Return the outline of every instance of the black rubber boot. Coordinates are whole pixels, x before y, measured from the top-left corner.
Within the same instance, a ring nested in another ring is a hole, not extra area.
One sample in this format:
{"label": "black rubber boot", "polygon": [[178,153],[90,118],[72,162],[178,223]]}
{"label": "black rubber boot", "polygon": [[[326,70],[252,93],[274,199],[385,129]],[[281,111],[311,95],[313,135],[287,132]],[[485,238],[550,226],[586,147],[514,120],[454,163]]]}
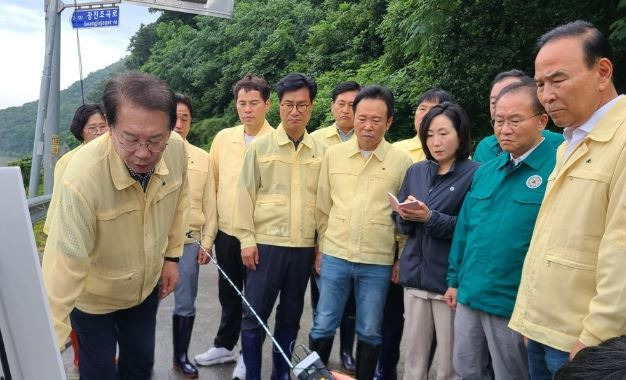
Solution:
{"label": "black rubber boot", "polygon": [[375,373],[381,346],[379,345],[372,345],[361,341],[357,341],[356,356],[356,379],[361,380],[372,380]]}
{"label": "black rubber boot", "polygon": [[356,323],[355,316],[344,313],[340,327],[340,356],[343,369],[350,374],[354,374],[356,369],[356,364],[353,355],[353,349],[355,334],[355,325]]}
{"label": "black rubber boot", "polygon": [[187,352],[190,341],[194,323],[195,316],[187,316],[187,317],[176,315],[172,315],[173,341],[173,365],[174,369],[178,370],[187,378],[198,378],[198,369],[189,361]]}
{"label": "black rubber boot", "polygon": [[241,331],[241,341],[242,353],[246,367],[246,380],[261,380],[262,355],[262,347],[264,338],[264,334],[251,331]]}
{"label": "black rubber boot", "polygon": [[320,358],[325,365],[328,365],[328,362],[333,345],[334,337],[323,338],[317,339],[312,339],[309,335],[309,349],[316,352],[320,357]]}
{"label": "black rubber boot", "polygon": [[[286,355],[291,360],[292,353],[294,348],[298,330],[286,328],[281,328],[279,329],[275,329],[274,333],[274,337],[279,344]],[[273,346],[273,368],[271,376],[271,380],[291,380],[290,371],[291,373],[291,369],[283,356],[277,348]]]}

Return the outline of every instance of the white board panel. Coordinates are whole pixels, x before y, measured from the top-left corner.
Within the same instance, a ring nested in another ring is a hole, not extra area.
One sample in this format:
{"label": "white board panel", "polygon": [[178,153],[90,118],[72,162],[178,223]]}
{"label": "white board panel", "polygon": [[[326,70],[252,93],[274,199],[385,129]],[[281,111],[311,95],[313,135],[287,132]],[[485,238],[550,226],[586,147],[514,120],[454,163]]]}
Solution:
{"label": "white board panel", "polygon": [[62,380],[66,379],[60,354],[57,349],[48,304],[45,296],[40,265],[34,238],[20,170],[16,167],[0,168],[0,330],[8,362],[9,370],[5,370],[3,376],[16,380],[31,379]]}

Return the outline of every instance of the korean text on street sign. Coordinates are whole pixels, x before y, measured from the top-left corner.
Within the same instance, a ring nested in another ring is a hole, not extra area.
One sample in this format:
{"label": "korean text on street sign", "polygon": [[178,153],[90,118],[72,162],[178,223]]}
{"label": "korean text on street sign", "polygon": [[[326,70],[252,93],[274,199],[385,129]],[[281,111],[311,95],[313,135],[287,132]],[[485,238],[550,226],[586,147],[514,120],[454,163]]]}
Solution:
{"label": "korean text on street sign", "polygon": [[112,26],[119,26],[119,7],[108,7],[110,8],[105,8],[82,10],[75,10],[71,19],[73,28],[107,27]]}

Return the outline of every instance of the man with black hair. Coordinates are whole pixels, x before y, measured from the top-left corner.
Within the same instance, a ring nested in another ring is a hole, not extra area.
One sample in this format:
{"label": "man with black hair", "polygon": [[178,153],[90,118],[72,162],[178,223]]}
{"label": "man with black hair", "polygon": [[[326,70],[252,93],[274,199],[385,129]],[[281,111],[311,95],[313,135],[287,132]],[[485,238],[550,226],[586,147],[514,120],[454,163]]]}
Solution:
{"label": "man with black hair", "polygon": [[[489,100],[490,115],[492,122],[495,116],[495,101],[501,90],[507,86],[514,83],[527,81],[533,79],[526,75],[523,71],[516,69],[501,72],[496,75],[491,84]],[[486,162],[499,155],[504,152],[497,140],[494,129],[494,134],[488,136],[482,139],[476,147],[472,159],[479,162]],[[563,136],[559,133],[552,132],[547,129],[543,129],[542,135],[548,142],[556,148],[563,142]]]}
{"label": "man with black hair", "polygon": [[177,117],[174,131],[178,133],[185,141],[188,157],[188,175],[190,206],[188,210],[189,230],[192,236],[186,239],[179,263],[179,281],[174,292],[174,310],[172,315],[173,349],[173,360],[174,368],[181,372],[185,377],[192,378],[198,377],[198,369],[188,360],[188,349],[194,325],[196,312],[196,299],[198,288],[199,265],[206,265],[209,260],[209,255],[212,249],[217,229],[217,221],[215,199],[215,186],[212,169],[209,163],[209,154],[204,150],[188,142],[187,137],[191,129],[192,109],[191,101],[187,96],[176,92],[175,97],[177,105],[176,112]]}
{"label": "man with black hair", "polygon": [[[80,346],[80,377],[87,379],[148,379],[153,375],[156,317],[159,301],[173,291],[178,280],[178,261],[182,252],[187,226],[186,212],[189,206],[187,172],[187,151],[183,139],[176,133],[170,133],[176,124],[176,103],[174,94],[164,81],[149,75],[131,72],[115,76],[105,85],[103,101],[110,132],[83,147],[74,155],[61,180],[59,200],[46,245],[42,267],[44,281],[59,346],[63,345],[70,332],[70,324],[76,330]],[[115,357],[119,346],[119,360],[116,366]]]}
{"label": "man with black hair", "polygon": [[[304,74],[292,73],[280,80],[276,86],[280,107],[281,123],[276,130],[255,140],[246,151],[236,190],[234,222],[235,233],[241,244],[241,258],[247,269],[245,296],[265,324],[280,293],[280,301],[277,307],[274,336],[289,358],[294,347],[304,303],[304,295],[315,256],[316,239],[315,210],[318,177],[325,146],[312,138],[305,130],[310,119],[317,88],[315,81]],[[263,330],[250,310],[245,308],[241,328],[242,351],[246,367],[246,379],[260,379],[262,359]],[[290,368],[278,350],[274,348],[272,379],[290,380]]]}
{"label": "man with black hair", "polygon": [[329,146],[350,140],[354,135],[354,114],[352,108],[354,100],[361,87],[357,82],[351,81],[347,81],[341,83],[334,87],[332,94],[331,112],[335,121],[333,124],[327,127],[318,129],[311,133],[311,137]]}
{"label": "man with black hair", "polygon": [[515,307],[509,326],[528,338],[529,371],[531,379],[551,378],[562,365],[574,358],[583,347],[597,345],[604,340],[626,333],[626,278],[623,273],[626,254],[626,97],[618,94],[613,82],[612,48],[606,37],[589,22],[576,21],[558,27],[544,34],[538,41],[538,51],[535,61],[535,76],[539,99],[557,127],[564,128],[565,143],[558,148],[555,168],[550,176],[524,265]]}
{"label": "man with black hair", "polygon": [[[339,83],[333,90],[332,95],[331,112],[335,121],[331,126],[319,129],[311,133],[311,137],[318,140],[326,145],[327,147],[347,141],[354,137],[354,116],[353,107],[354,99],[362,87],[356,82],[350,81]],[[353,355],[353,346],[355,334],[355,311],[354,292],[352,291],[346,305],[340,327],[340,357],[343,369],[349,373],[354,373],[355,369],[355,363]],[[311,302],[314,313],[319,299],[319,264],[317,261],[311,276]]]}
{"label": "man with black hair", "polygon": [[[219,131],[212,142],[209,154],[209,161],[215,184],[217,208],[218,230],[215,239],[215,255],[222,269],[240,290],[244,287],[246,271],[241,258],[241,250],[239,240],[235,237],[234,220],[235,196],[234,191],[243,162],[245,151],[252,141],[273,131],[273,129],[265,118],[270,106],[270,87],[265,79],[258,76],[247,75],[233,85],[233,94],[240,125]],[[198,365],[208,366],[236,361],[236,365],[232,375],[233,379],[243,380],[246,376],[245,366],[242,355],[237,355],[235,348],[240,335],[242,314],[242,301],[224,276],[220,274],[218,282],[218,296],[222,311],[219,327],[211,347],[206,351],[195,356],[194,360]]]}
{"label": "man with black hair", "polygon": [[380,86],[370,86],[362,89],[354,100],[355,128],[356,139],[330,147],[324,157],[317,190],[316,221],[319,235],[321,260],[320,285],[320,297],[309,339],[310,348],[318,352],[324,363],[328,361],[336,329],[340,322],[350,291],[354,287],[356,306],[356,332],[358,337],[356,359],[356,379],[371,379],[374,374],[381,346],[381,326],[385,300],[391,277],[391,268],[394,260],[395,232],[387,193],[396,194],[402,183],[406,170],[411,164],[411,159],[406,153],[385,141],[384,135],[392,123],[394,112],[394,97],[388,89]]}

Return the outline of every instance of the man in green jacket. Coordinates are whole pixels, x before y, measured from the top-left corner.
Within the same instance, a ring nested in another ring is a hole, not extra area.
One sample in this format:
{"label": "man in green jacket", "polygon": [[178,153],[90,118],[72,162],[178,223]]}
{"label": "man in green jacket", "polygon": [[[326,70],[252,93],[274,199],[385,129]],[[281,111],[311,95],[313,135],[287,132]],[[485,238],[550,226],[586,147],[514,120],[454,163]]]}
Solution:
{"label": "man in green jacket", "polygon": [[462,378],[488,378],[488,357],[492,358],[492,368],[497,379],[528,379],[528,365],[522,336],[508,328],[519,285],[523,263],[531,239],[533,228],[546,187],[548,177],[555,164],[556,147],[541,135],[549,119],[536,94],[536,85],[532,79],[527,78],[521,82],[510,84],[502,90],[497,98],[494,116],[494,128],[499,145],[505,153],[487,162],[476,171],[470,191],[467,195],[458,218],[449,259],[448,284],[449,288],[444,297],[449,306],[456,308],[453,362],[456,373]]}
{"label": "man in green jacket", "polygon": [[[504,88],[513,83],[518,83],[529,78],[523,71],[516,69],[510,70],[498,73],[492,81],[489,100],[490,112],[492,123],[492,127],[495,114],[495,100]],[[499,155],[504,152],[499,143],[496,137],[494,127],[494,134],[488,136],[482,139],[476,147],[472,157],[473,161],[486,162]],[[563,142],[563,134],[557,133],[544,129],[541,135],[546,138],[547,142],[557,147]]]}

